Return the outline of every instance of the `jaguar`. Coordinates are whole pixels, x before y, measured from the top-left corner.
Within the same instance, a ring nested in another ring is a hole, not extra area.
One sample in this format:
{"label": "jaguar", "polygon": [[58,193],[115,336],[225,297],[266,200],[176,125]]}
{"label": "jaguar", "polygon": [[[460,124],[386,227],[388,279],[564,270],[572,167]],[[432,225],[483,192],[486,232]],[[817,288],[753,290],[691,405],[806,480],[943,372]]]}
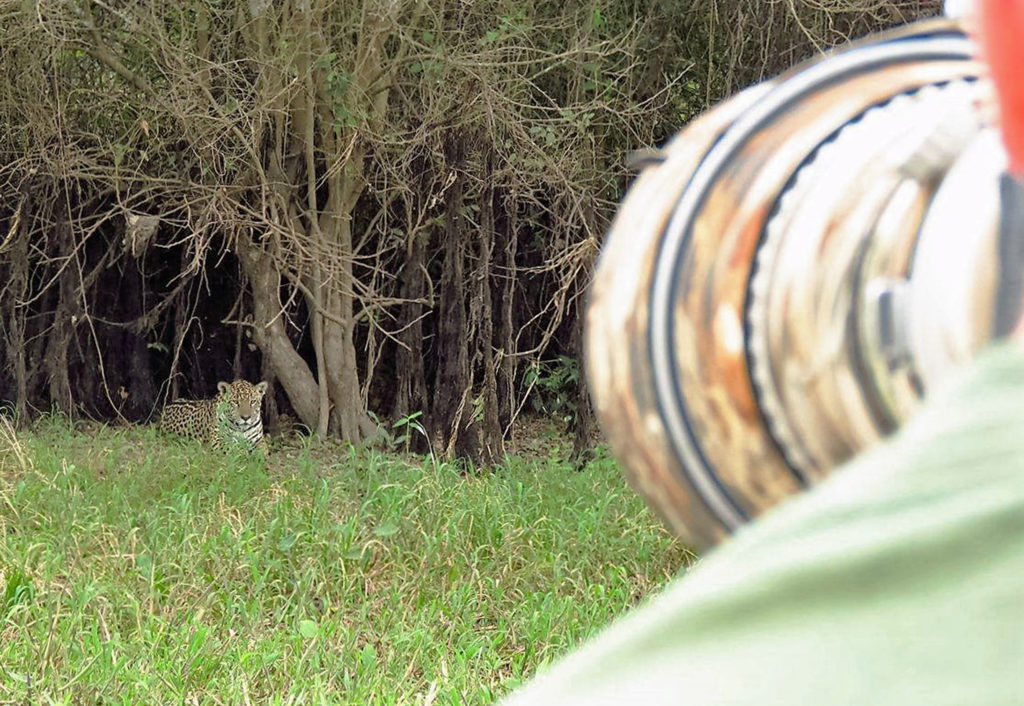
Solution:
{"label": "jaguar", "polygon": [[253,384],[245,380],[235,380],[231,383],[217,382],[218,395],[212,399],[194,400],[178,399],[166,404],[161,417],[160,427],[163,431],[196,439],[209,443],[215,448],[223,448],[225,444],[247,445],[250,451],[258,447],[265,449],[261,411],[261,403],[268,386],[266,381]]}

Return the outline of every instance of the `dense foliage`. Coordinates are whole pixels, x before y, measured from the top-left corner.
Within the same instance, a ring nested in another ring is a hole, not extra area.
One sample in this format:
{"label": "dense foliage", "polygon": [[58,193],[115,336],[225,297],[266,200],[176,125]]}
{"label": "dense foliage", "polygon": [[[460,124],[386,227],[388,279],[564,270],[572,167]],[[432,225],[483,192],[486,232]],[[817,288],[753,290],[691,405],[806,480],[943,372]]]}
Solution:
{"label": "dense foliage", "polygon": [[282,410],[313,431],[357,441],[375,430],[367,412],[398,420],[419,413],[436,451],[485,461],[499,456],[518,413],[528,406],[576,420],[580,447],[591,436],[585,382],[577,373],[583,295],[605,227],[626,184],[624,154],[665,140],[708,103],[850,36],[936,12],[940,2],[700,0],[693,2],[364,0],[360,2],[190,0],[174,3],[43,0],[0,5],[0,207],[0,328],[7,344],[0,353],[0,394],[24,419],[50,409],[143,421],[169,396],[211,394],[218,380],[240,376],[272,382],[270,417]]}

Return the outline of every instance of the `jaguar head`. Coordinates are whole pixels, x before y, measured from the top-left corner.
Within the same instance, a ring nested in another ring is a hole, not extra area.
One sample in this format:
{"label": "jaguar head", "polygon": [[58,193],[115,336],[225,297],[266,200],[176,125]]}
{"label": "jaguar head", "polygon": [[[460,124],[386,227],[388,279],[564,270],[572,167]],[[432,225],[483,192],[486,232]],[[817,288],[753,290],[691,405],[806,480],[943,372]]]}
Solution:
{"label": "jaguar head", "polygon": [[218,382],[218,390],[222,400],[228,404],[224,405],[228,414],[228,421],[241,428],[247,427],[259,420],[261,412],[261,403],[269,384],[264,381],[254,384],[244,380],[236,380],[230,383]]}

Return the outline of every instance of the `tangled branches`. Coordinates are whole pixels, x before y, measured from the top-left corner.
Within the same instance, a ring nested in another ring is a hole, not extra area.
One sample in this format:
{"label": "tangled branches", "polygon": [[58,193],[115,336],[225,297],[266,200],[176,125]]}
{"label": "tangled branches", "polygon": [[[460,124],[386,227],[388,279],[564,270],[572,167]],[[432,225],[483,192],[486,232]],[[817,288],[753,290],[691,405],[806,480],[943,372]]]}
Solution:
{"label": "tangled branches", "polygon": [[[857,12],[839,13],[822,4],[797,10],[792,3],[702,2],[688,8],[608,2],[427,2],[408,0],[159,3],[48,0],[2,10],[0,51],[10,71],[0,85],[0,218],[6,219],[0,261],[7,283],[0,294],[0,324],[8,340],[0,391],[22,413],[49,408],[142,420],[170,393],[207,394],[219,378],[265,376],[275,381],[286,405],[308,429],[357,441],[374,432],[366,410],[403,417],[422,411],[441,449],[483,460],[498,455],[531,384],[525,376],[544,356],[575,355],[580,299],[602,234],[626,180],[621,157],[631,149],[663,141],[711,98],[747,79],[751,51],[772,58],[828,41],[832,36],[898,20],[886,4],[859,1]],[[785,38],[738,34],[736,21],[766,16],[786,27]],[[579,379],[574,394],[585,422],[586,394]]]}

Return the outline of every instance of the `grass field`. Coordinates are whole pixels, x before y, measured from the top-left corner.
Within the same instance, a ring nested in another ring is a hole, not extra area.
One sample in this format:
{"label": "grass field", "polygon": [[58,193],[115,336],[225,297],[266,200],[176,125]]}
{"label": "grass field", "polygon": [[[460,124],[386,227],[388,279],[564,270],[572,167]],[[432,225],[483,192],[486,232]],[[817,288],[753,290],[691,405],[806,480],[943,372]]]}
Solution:
{"label": "grass field", "polygon": [[490,472],[462,475],[455,466],[339,446],[280,445],[267,463],[219,454],[189,442],[168,440],[147,428],[99,428],[85,435],[58,418],[0,441],[0,703],[140,704],[216,703],[488,704],[664,584],[689,558],[626,486],[614,462],[603,455],[579,473],[563,460],[555,437]]}

